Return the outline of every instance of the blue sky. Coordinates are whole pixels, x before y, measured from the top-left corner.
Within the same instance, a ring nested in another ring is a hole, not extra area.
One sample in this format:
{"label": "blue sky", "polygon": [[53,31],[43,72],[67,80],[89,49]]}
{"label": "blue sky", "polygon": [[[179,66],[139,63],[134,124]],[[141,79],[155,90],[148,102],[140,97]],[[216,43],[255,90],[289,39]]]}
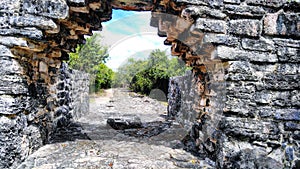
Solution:
{"label": "blue sky", "polygon": [[117,10],[113,10],[112,20],[102,23],[103,29],[100,33],[103,37],[102,44],[109,46],[109,50],[110,60],[108,60],[107,65],[114,70],[115,70],[131,56],[135,56],[136,57],[140,55],[142,59],[154,49],[158,49],[170,51],[169,48],[171,47],[163,45],[164,38],[159,37],[157,34],[157,28],[155,28],[150,26],[151,12],[140,12]]}

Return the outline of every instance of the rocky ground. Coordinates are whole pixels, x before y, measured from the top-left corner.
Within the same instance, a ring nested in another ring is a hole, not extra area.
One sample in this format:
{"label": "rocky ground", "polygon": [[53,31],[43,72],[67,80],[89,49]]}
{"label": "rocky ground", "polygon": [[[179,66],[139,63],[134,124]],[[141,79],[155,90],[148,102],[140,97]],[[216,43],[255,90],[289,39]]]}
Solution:
{"label": "rocky ground", "polygon": [[[90,100],[90,112],[75,123],[70,125],[67,130],[64,128],[58,130],[52,139],[52,144],[46,145],[31,155],[18,168],[54,169],[58,168],[79,169],[92,168],[90,169],[109,168],[134,168],[138,169],[147,168],[214,168],[214,163],[208,159],[201,159],[184,150],[181,141],[188,133],[186,129],[183,128],[172,120],[166,120],[166,105],[156,100],[130,92],[124,89],[111,89],[106,91],[105,96],[95,97],[94,95]],[[127,127],[117,130],[107,123],[107,119],[118,120],[123,119],[140,123],[139,128],[133,128]]]}

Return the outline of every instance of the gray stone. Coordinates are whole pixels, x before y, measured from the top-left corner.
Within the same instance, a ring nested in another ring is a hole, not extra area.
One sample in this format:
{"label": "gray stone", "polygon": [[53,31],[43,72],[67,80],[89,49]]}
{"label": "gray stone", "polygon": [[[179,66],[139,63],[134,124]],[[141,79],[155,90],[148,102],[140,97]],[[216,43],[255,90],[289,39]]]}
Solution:
{"label": "gray stone", "polygon": [[0,36],[0,44],[11,47],[16,46],[25,47],[29,46],[27,44],[27,41],[25,39],[21,38],[14,37],[4,36]]}
{"label": "gray stone", "polygon": [[24,11],[30,14],[34,14],[42,16],[44,16],[57,19],[64,19],[68,17],[69,15],[69,8],[65,0],[24,0],[23,3],[23,11]]}
{"label": "gray stone", "polygon": [[247,60],[255,62],[271,62],[269,63],[277,62],[278,60],[276,55],[267,53],[249,52],[250,51],[238,50],[238,49],[225,46],[218,46],[216,51],[215,53],[215,57],[218,58],[226,60]]}
{"label": "gray stone", "polygon": [[266,0],[246,0],[247,5],[248,4],[255,5],[260,5],[264,6],[273,7],[277,8],[283,6],[286,2],[287,4],[288,0],[274,0],[270,1]]}
{"label": "gray stone", "polygon": [[189,6],[183,10],[183,13],[188,13],[193,17],[202,17],[204,18],[208,16],[219,19],[223,19],[228,16],[219,10],[213,9],[206,6]]}
{"label": "gray stone", "polygon": [[19,35],[31,38],[32,39],[40,39],[44,36],[43,35],[42,31],[38,30],[37,28],[31,27],[28,27],[24,28],[17,29],[17,28],[4,29],[0,29],[0,35],[8,35],[10,36],[15,35]]}
{"label": "gray stone", "polygon": [[267,89],[298,89],[300,86],[299,82],[300,78],[300,76],[299,74],[295,75],[291,75],[275,74],[266,74],[263,78],[265,86],[263,86]]}
{"label": "gray stone", "polygon": [[239,0],[224,0],[224,3],[239,4],[242,2]]}
{"label": "gray stone", "polygon": [[259,17],[257,16],[261,17],[266,13],[264,9],[261,7],[257,6],[253,6],[237,5],[225,5],[224,12],[225,12],[231,15],[239,15],[244,16]]}
{"label": "gray stone", "polygon": [[279,64],[277,68],[277,72],[283,75],[295,75],[300,74],[300,68],[299,64]]}
{"label": "gray stone", "polygon": [[[0,69],[0,76],[5,75],[11,74],[9,75],[17,74],[19,75],[24,74],[24,68],[20,65],[19,61],[12,58],[11,58],[4,56],[5,57],[1,57],[0,61],[0,65],[2,65],[2,69]],[[12,78],[11,80],[13,80]]]}
{"label": "gray stone", "polygon": [[195,27],[194,29],[197,29],[210,32],[221,33],[225,33],[226,31],[227,25],[226,27],[226,22],[222,20],[218,20],[208,19],[200,18],[196,20]]}
{"label": "gray stone", "polygon": [[300,48],[300,40],[285,39],[281,38],[274,38],[273,41],[274,41],[276,45],[285,47],[289,47]]}
{"label": "gray stone", "polygon": [[299,123],[291,122],[288,122],[284,123],[284,129],[289,131],[300,130],[300,124]]}
{"label": "gray stone", "polygon": [[0,56],[3,57],[3,56],[8,57],[13,57],[13,55],[9,49],[8,47],[1,45],[0,46]]}
{"label": "gray stone", "polygon": [[288,120],[295,121],[300,121],[300,110],[294,109],[278,109],[280,110],[276,110],[275,117],[275,119],[279,120],[283,120],[290,121]]}
{"label": "gray stone", "polygon": [[238,38],[231,36],[220,34],[215,34],[207,33],[204,35],[203,42],[206,43],[210,43],[223,45],[232,46],[238,46],[239,42],[238,40],[239,40]]}
{"label": "gray stone", "polygon": [[281,10],[280,12],[272,14],[266,14],[265,18],[264,19],[264,33],[268,35],[283,35],[299,37],[300,35],[300,27],[299,29],[300,18],[299,14],[291,14],[283,13]]}
{"label": "gray stone", "polygon": [[229,32],[233,34],[240,35],[244,35],[252,37],[257,37],[261,34],[262,30],[262,23],[258,20],[244,19],[241,19],[237,20],[231,20],[229,23]]}
{"label": "gray stone", "polygon": [[279,139],[278,135],[279,131],[277,124],[275,122],[267,121],[262,121],[255,119],[244,118],[240,118],[227,117],[226,116],[220,125],[221,127],[227,135],[229,135],[233,137],[239,137],[239,139],[244,138],[248,138],[252,139],[265,141],[270,137],[274,137]]}
{"label": "gray stone", "polygon": [[299,48],[283,47],[278,47],[277,50],[278,57],[279,61],[286,62],[300,62],[300,50]]}
{"label": "gray stone", "polygon": [[263,38],[258,39],[260,40],[256,40],[245,38],[243,39],[242,40],[242,47],[245,49],[251,50],[264,51],[274,51],[275,47],[274,42],[270,40]]}
{"label": "gray stone", "polygon": [[26,100],[24,98],[20,97],[18,97],[14,98],[13,96],[9,95],[0,95],[0,114],[5,115],[11,115],[21,113],[24,111],[26,104]]}
{"label": "gray stone", "polygon": [[0,86],[0,94],[5,94],[10,95],[8,94],[21,95],[19,94],[27,95],[28,91],[26,79],[17,75],[1,75],[1,72],[0,74],[0,79],[1,77]]}
{"label": "gray stone", "polygon": [[112,117],[107,119],[107,124],[109,124],[113,129],[120,130],[136,128],[140,128],[142,127],[142,123],[140,118],[135,116],[131,117]]}
{"label": "gray stone", "polygon": [[27,14],[26,14],[22,16],[4,17],[1,17],[0,20],[2,20],[8,22],[10,26],[25,27],[37,27],[45,30],[52,29],[57,29],[57,26],[55,22],[51,19],[44,17]]}

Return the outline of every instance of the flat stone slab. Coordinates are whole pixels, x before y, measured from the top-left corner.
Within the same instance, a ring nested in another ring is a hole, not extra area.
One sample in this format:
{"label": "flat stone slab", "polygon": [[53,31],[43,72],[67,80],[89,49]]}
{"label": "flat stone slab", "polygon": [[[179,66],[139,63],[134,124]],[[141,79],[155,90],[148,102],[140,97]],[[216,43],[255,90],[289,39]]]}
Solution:
{"label": "flat stone slab", "polygon": [[111,117],[107,119],[107,124],[108,124],[114,129],[118,130],[131,129],[136,128],[140,128],[142,127],[142,123],[140,118],[136,116],[129,116],[125,117]]}

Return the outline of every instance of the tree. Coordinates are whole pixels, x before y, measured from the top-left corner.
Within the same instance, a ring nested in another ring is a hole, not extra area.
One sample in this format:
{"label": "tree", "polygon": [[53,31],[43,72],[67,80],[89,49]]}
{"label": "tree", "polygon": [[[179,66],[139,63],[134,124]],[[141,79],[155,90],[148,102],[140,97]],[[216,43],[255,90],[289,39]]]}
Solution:
{"label": "tree", "polygon": [[90,92],[95,92],[99,91],[100,88],[107,88],[111,86],[112,77],[114,72],[110,69],[104,64],[108,58],[109,57],[108,52],[108,47],[106,46],[101,45],[101,38],[102,38],[100,34],[94,34],[94,35],[86,39],[86,43],[83,45],[78,45],[75,53],[70,53],[70,59],[68,63],[70,67],[70,68],[78,70],[83,71],[90,74]]}
{"label": "tree", "polygon": [[167,93],[168,87],[168,82],[170,77],[175,76],[183,75],[189,68],[185,66],[184,62],[177,58],[176,57],[170,58],[167,56],[166,51],[162,51],[158,49],[152,51],[147,59],[143,60],[136,60],[132,58],[128,59],[126,63],[120,67],[119,67],[114,80],[114,84],[122,84],[121,86],[125,86],[123,84],[129,84],[130,89],[136,92],[139,92],[145,94],[149,94],[152,89],[158,88]]}

